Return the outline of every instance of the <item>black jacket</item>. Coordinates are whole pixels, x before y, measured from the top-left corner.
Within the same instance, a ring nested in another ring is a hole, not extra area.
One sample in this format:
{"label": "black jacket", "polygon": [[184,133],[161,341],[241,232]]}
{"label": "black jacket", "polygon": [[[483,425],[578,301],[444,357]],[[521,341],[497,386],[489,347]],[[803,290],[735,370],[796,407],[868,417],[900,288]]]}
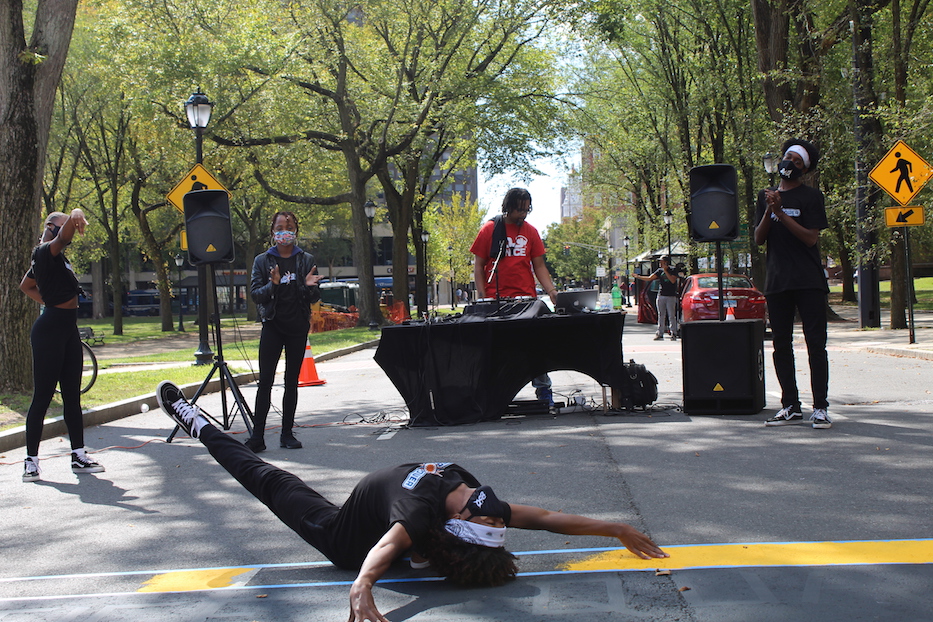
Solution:
{"label": "black jacket", "polygon": [[[252,269],[250,291],[252,299],[256,304],[262,322],[275,318],[275,286],[271,281],[270,272],[276,265],[277,250],[273,247],[255,258]],[[321,299],[319,286],[308,287],[305,283],[306,276],[310,273],[315,264],[313,255],[296,246],[293,252],[296,258],[296,265],[298,292],[304,307],[310,318],[310,305]]]}

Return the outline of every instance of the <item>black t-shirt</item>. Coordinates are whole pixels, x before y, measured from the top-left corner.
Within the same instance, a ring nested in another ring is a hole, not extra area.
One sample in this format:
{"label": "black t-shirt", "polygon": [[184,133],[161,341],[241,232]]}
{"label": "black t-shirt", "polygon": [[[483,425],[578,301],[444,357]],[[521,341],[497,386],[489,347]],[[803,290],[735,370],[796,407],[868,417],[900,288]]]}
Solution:
{"label": "black t-shirt", "polygon": [[67,302],[79,294],[80,288],[72,267],[65,257],[64,253],[53,255],[50,248],[51,242],[45,242],[34,248],[30,268],[26,275],[35,280],[41,297],[46,306],[53,306]]}
{"label": "black t-shirt", "polygon": [[[782,224],[773,219],[767,238],[767,274],[763,294],[774,294],[789,290],[816,289],[828,292],[828,287],[820,256],[818,243],[809,248]],[[793,189],[781,192],[781,199],[784,212],[805,228],[821,230],[828,227],[823,194],[817,189],[803,184]],[[758,196],[755,222],[759,223],[767,207],[764,190]]]}
{"label": "black t-shirt", "polygon": [[469,488],[481,485],[473,475],[455,463],[410,463],[377,471],[365,477],[359,482],[343,505],[330,528],[333,535],[333,550],[338,552],[342,559],[332,561],[343,567],[359,568],[369,551],[395,523],[401,523],[412,540],[415,551],[422,551],[426,533],[433,528],[442,529],[447,519],[445,507],[447,495],[464,482]]}
{"label": "black t-shirt", "polygon": [[307,334],[310,327],[307,309],[302,309],[298,285],[296,281],[301,276],[297,274],[297,265],[296,254],[293,253],[290,257],[286,258],[274,255],[281,276],[280,283],[275,289],[276,305],[275,315],[272,321],[284,334]]}
{"label": "black t-shirt", "polygon": [[[664,272],[663,268],[659,268],[652,274],[657,275],[659,283],[659,296],[676,296],[677,294],[676,289],[677,287],[676,280],[672,283],[669,279],[668,275]],[[671,267],[670,270],[672,274],[676,274]]]}

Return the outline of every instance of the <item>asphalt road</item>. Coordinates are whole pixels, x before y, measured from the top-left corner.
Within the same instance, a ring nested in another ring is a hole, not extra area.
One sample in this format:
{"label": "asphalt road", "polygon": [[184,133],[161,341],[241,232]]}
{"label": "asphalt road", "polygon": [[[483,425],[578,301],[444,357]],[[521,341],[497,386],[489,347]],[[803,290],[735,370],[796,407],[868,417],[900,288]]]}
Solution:
{"label": "asphalt road", "polygon": [[[607,539],[511,530],[507,546],[519,554],[522,576],[507,587],[464,591],[399,563],[376,590],[377,603],[391,621],[562,620],[710,620],[933,620],[933,514],[929,482],[933,480],[933,361],[876,354],[831,341],[830,431],[801,426],[766,428],[762,422],[780,406],[770,360],[766,360],[768,408],[752,416],[687,416],[678,409],[682,399],[680,345],[652,340],[652,326],[627,325],[623,340],[626,357],[646,364],[660,379],[659,402],[647,413],[605,415],[599,408],[602,391],[591,379],[569,371],[552,373],[558,398],[580,392],[588,398],[587,408],[552,416],[516,418],[449,428],[401,428],[405,405],[367,350],[317,365],[327,385],[301,389],[298,419],[304,450],[278,449],[274,432],[267,433],[267,459],[301,476],[338,503],[362,474],[379,467],[409,461],[455,460],[495,487],[503,499],[633,523],[672,553],[671,559],[642,565]],[[0,457],[0,498],[4,528],[0,574],[0,620],[347,620],[347,587],[354,574],[333,568],[229,477],[197,442],[184,438],[165,444],[172,422],[154,410],[87,430],[87,442],[108,471],[75,477],[70,471],[63,438],[42,443],[43,482],[22,484],[19,450]],[[208,395],[198,402],[210,412],[219,413],[220,396]],[[230,430],[242,439],[243,423],[236,421]],[[802,387],[807,387],[805,365],[798,364]],[[247,385],[245,393],[251,403],[255,387]],[[519,397],[532,397],[530,386]]]}

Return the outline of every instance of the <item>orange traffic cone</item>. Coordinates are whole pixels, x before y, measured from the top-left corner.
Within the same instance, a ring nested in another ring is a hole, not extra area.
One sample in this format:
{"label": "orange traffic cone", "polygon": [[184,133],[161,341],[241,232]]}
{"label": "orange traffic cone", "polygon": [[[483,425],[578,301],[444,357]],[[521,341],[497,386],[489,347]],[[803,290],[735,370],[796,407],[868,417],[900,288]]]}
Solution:
{"label": "orange traffic cone", "polygon": [[298,382],[299,387],[323,385],[326,381],[318,377],[309,339],[306,344],[306,349],[299,375]]}
{"label": "orange traffic cone", "polygon": [[735,313],[734,315],[734,310],[732,307],[728,307],[726,311],[726,315],[725,320],[727,321],[732,320],[736,320]]}

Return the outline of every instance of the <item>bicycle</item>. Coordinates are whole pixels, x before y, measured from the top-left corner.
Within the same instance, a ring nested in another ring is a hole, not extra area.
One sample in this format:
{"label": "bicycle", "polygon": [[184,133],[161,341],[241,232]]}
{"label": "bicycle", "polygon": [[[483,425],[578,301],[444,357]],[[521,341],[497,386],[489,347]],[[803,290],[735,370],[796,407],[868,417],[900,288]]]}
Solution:
{"label": "bicycle", "polygon": [[82,346],[83,362],[81,388],[80,392],[83,394],[90,390],[96,380],[98,373],[98,364],[96,356],[88,343],[82,340]]}
{"label": "bicycle", "polygon": [[[88,343],[82,340],[82,355],[83,359],[82,368],[82,376],[80,393],[83,394],[90,390],[96,381],[98,373],[98,364],[96,356]],[[56,393],[60,393],[60,389],[56,385]]]}

